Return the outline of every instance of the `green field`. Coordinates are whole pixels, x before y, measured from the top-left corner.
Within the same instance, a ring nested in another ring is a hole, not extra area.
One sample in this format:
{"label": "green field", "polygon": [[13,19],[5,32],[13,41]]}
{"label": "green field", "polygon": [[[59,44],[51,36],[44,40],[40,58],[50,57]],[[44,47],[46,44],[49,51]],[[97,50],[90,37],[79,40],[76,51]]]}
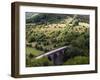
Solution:
{"label": "green field", "polygon": [[26,53],[28,54],[32,54],[36,56],[40,55],[41,54],[45,52],[38,50],[35,48],[30,47],[26,47]]}

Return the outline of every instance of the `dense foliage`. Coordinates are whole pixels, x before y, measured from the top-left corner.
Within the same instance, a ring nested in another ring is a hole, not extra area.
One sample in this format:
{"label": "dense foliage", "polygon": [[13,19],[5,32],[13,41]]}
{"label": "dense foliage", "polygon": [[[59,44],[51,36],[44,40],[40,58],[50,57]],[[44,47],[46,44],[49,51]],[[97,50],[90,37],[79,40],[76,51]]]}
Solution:
{"label": "dense foliage", "polygon": [[[66,49],[64,52],[63,60],[63,64],[88,64],[89,62],[89,16],[87,15],[78,15],[56,14],[37,14],[37,15],[32,17],[28,19],[26,19],[26,46],[32,48],[34,48],[36,50],[42,51],[42,54],[49,51],[59,48],[59,47],[68,46],[70,45],[69,49]],[[54,65],[52,64],[54,63],[47,58],[48,57],[35,60],[35,58],[38,54],[34,53],[34,51],[31,53],[28,52],[30,51],[26,51],[27,53],[26,61],[26,65],[29,66],[47,66]]]}

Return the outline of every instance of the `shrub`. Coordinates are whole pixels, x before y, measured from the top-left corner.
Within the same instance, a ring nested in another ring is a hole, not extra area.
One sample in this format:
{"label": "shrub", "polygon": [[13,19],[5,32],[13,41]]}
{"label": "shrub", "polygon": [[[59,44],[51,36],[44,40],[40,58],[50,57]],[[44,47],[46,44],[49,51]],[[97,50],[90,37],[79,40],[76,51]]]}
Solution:
{"label": "shrub", "polygon": [[27,48],[28,47],[32,47],[32,44],[30,43],[26,43]]}
{"label": "shrub", "polygon": [[28,67],[32,66],[32,62],[31,64],[32,59],[36,56],[35,55],[31,53],[27,54],[26,52],[26,66]]}
{"label": "shrub", "polygon": [[89,64],[89,57],[81,56],[77,56],[75,57],[70,59],[65,62],[64,65],[70,65],[83,64]]}
{"label": "shrub", "polygon": [[32,65],[31,62],[31,58],[29,58],[29,54],[27,55],[26,56],[26,67],[30,67]]}
{"label": "shrub", "polygon": [[63,61],[65,61],[76,56],[83,56],[84,54],[82,49],[75,47],[69,47],[71,48],[67,48],[64,52],[64,56]]}
{"label": "shrub", "polygon": [[26,67],[29,67],[31,65],[31,61],[26,55]]}
{"label": "shrub", "polygon": [[31,59],[35,57],[35,55],[31,53],[27,56]]}

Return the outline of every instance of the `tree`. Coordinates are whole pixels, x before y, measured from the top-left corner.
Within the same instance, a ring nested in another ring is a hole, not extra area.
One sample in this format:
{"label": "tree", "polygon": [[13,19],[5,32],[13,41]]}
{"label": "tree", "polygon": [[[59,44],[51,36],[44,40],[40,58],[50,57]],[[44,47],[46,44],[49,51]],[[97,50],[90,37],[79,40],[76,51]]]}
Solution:
{"label": "tree", "polygon": [[65,62],[64,65],[77,65],[80,64],[78,65],[83,64],[89,64],[89,58],[85,56],[77,56],[75,57],[70,59]]}

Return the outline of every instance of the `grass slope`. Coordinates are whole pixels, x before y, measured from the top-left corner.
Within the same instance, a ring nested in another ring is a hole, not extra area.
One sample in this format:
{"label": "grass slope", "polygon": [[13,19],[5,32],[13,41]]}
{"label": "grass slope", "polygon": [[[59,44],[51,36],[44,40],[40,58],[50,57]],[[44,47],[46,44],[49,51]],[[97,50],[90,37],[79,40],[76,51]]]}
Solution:
{"label": "grass slope", "polygon": [[26,47],[26,53],[29,54],[31,53],[32,54],[36,56],[37,56],[43,53],[44,52],[36,49],[37,48]]}

